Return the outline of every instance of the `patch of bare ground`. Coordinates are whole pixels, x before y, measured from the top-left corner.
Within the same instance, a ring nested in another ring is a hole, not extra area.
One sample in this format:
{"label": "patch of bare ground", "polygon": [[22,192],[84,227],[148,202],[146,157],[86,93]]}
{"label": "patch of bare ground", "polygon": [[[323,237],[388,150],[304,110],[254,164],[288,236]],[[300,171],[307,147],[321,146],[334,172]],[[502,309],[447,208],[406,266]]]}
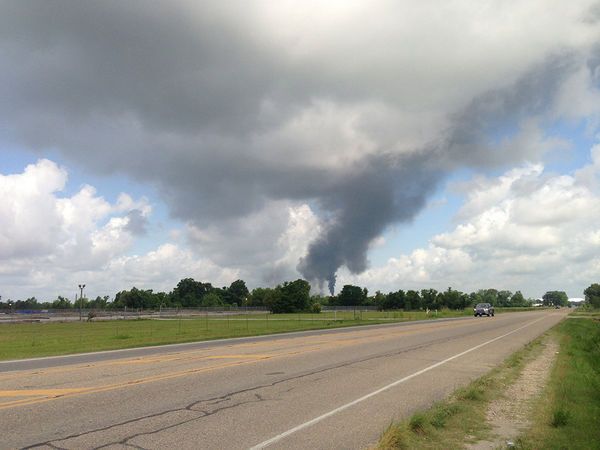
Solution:
{"label": "patch of bare ground", "polygon": [[531,415],[533,400],[540,395],[547,381],[559,347],[555,340],[548,337],[544,343],[544,348],[537,358],[527,364],[516,381],[510,385],[501,397],[491,402],[486,413],[486,420],[492,428],[492,439],[466,445],[467,450],[481,450],[511,447],[516,437],[531,424],[529,420]]}

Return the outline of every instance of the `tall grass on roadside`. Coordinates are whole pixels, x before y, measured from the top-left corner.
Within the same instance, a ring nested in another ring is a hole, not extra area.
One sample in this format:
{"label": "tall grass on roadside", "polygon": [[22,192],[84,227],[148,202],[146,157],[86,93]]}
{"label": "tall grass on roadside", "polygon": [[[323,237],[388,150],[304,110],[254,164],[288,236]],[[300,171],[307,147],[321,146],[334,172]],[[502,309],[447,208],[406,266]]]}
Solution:
{"label": "tall grass on roadside", "polygon": [[557,360],[544,396],[540,399],[532,426],[517,443],[519,448],[530,450],[537,449],[600,449],[600,321],[596,318],[598,311],[590,314],[590,319],[572,319],[564,321],[555,329],[560,338],[560,349]]}
{"label": "tall grass on roadside", "polygon": [[505,360],[503,364],[486,375],[474,381],[467,386],[456,391],[447,399],[435,404],[429,409],[417,412],[404,421],[392,424],[383,434],[377,446],[377,450],[422,449],[463,449],[466,442],[474,442],[486,438],[490,432],[490,427],[486,421],[486,413],[489,402],[502,394],[507,386],[517,378],[525,365],[541,351],[540,338],[531,343]]}

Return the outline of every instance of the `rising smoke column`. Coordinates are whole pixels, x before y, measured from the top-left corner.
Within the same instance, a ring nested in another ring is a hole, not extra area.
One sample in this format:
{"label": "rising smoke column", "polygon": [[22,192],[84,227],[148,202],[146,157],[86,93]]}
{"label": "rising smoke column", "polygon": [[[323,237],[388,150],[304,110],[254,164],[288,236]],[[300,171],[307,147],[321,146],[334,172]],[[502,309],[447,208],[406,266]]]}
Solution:
{"label": "rising smoke column", "polygon": [[320,201],[320,205],[326,213],[323,232],[309,246],[307,255],[300,260],[297,268],[306,279],[317,282],[321,286],[326,282],[330,293],[334,293],[337,270],[344,265],[353,273],[360,273],[367,269],[367,252],[372,241],[383,233],[392,223],[409,221],[422,209],[427,197],[435,187],[439,178],[437,171],[431,168],[422,155],[400,157],[387,155],[381,155],[362,162],[359,172],[349,175],[327,196]]}
{"label": "rising smoke column", "polygon": [[[544,111],[550,109],[554,97],[548,93],[556,93],[575,67],[573,55],[566,52],[551,56],[506,87],[485,92],[474,98],[460,111],[454,114],[446,133],[441,133],[435,141],[409,155],[396,155],[382,154],[366,159],[354,175],[349,175],[338,187],[322,198],[321,205],[330,214],[325,220],[324,232],[310,244],[307,255],[300,260],[297,268],[307,279],[316,281],[320,286],[327,281],[330,294],[334,292],[337,270],[344,265],[355,275],[367,269],[367,253],[370,243],[393,224],[409,221],[423,208],[427,198],[445,175],[459,167],[497,167],[528,156],[538,158],[545,150],[543,142],[532,145],[530,131],[522,125],[529,119],[540,120]],[[496,129],[513,128],[518,131],[508,145],[490,143],[488,136]]]}

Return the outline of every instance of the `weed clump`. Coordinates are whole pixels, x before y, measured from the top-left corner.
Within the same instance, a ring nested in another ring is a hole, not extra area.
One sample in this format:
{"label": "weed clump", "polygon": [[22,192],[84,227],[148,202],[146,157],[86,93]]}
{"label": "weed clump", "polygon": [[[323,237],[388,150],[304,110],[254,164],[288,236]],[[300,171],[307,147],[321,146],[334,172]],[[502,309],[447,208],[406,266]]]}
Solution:
{"label": "weed clump", "polygon": [[561,407],[560,407],[553,411],[551,425],[556,428],[564,426],[568,424],[570,417],[569,411]]}
{"label": "weed clump", "polygon": [[479,401],[483,399],[483,392],[481,388],[477,386],[471,386],[459,392],[458,399],[464,400]]}
{"label": "weed clump", "polygon": [[114,337],[114,338],[118,340],[126,340],[132,338],[132,336],[127,334],[119,334]]}
{"label": "weed clump", "polygon": [[378,445],[377,450],[403,450],[409,448],[406,438],[406,428],[397,425],[391,424],[388,428],[384,433]]}
{"label": "weed clump", "polygon": [[425,433],[426,416],[422,413],[415,413],[411,418],[409,422],[409,426],[412,431],[416,433],[423,434]]}
{"label": "weed clump", "polygon": [[431,425],[438,429],[446,427],[447,418],[448,419],[459,411],[460,408],[456,404],[446,405],[442,405],[437,406],[434,410],[430,421]]}

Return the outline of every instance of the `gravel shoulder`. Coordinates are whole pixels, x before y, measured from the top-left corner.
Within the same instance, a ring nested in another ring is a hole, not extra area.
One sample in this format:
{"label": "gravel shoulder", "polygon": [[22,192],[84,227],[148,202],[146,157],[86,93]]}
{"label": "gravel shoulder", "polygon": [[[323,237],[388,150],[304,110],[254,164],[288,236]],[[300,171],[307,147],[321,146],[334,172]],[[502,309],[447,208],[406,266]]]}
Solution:
{"label": "gravel shoulder", "polygon": [[542,343],[543,348],[542,352],[525,366],[517,380],[509,386],[501,397],[491,401],[486,412],[486,420],[492,431],[492,437],[488,440],[484,440],[465,446],[469,450],[480,450],[495,449],[499,447],[513,446],[516,438],[531,425],[530,418],[533,412],[533,403],[542,392],[547,382],[559,348],[558,343],[548,335]]}

